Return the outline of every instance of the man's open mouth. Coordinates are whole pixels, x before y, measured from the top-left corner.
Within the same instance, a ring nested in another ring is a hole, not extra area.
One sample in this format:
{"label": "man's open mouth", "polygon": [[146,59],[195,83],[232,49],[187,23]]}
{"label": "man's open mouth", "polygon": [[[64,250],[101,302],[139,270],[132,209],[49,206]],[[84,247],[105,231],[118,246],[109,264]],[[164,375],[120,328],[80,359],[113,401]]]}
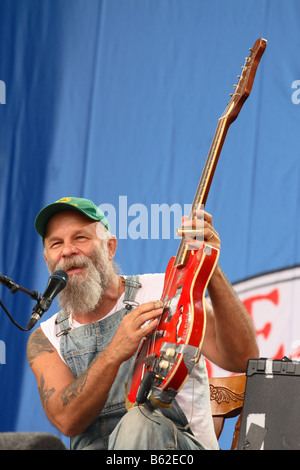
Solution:
{"label": "man's open mouth", "polygon": [[68,275],[70,275],[80,273],[84,270],[84,267],[73,267],[66,270],[66,271]]}

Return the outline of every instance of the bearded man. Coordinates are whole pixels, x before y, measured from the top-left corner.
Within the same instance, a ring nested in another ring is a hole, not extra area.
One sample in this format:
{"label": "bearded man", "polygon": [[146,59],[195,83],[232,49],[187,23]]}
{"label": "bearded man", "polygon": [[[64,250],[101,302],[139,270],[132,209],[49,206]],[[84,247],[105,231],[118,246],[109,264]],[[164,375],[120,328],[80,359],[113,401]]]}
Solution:
{"label": "bearded man", "polygon": [[[28,360],[36,378],[43,407],[50,421],[64,434],[70,437],[71,449],[121,449],[125,450],[198,449],[218,449],[210,408],[208,380],[204,357],[221,367],[234,372],[245,372],[248,359],[259,357],[253,326],[244,307],[235,294],[219,265],[215,268],[208,285],[211,305],[206,301],[207,320],[200,359],[194,367],[191,375],[180,390],[169,409],[158,409],[145,406],[136,406],[127,411],[125,404],[125,383],[129,382],[137,350],[142,339],[153,332],[157,326],[163,310],[163,304],[160,300],[163,288],[164,274],[151,274],[136,276],[121,276],[113,262],[117,246],[117,239],[109,231],[109,226],[105,216],[93,202],[82,198],[63,198],[55,203],[48,205],[37,215],[35,226],[44,243],[44,256],[50,273],[60,269],[66,271],[69,279],[66,287],[59,295],[60,311],[44,322],[30,336],[27,350]],[[211,214],[204,212],[201,223],[204,239],[212,246],[220,250],[220,237],[213,227]],[[184,219],[184,223],[187,228],[191,221]],[[187,238],[187,243],[195,242]]]}

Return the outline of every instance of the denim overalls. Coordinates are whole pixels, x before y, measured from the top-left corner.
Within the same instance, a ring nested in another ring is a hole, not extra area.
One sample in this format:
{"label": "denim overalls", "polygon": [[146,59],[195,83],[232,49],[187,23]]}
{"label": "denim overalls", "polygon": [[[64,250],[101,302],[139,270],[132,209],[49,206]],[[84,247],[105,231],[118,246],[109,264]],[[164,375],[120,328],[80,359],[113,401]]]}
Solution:
{"label": "denim overalls", "polygon": [[[117,312],[94,323],[86,324],[74,329],[70,328],[68,316],[67,318],[63,311],[59,311],[56,321],[60,329],[60,351],[67,365],[75,377],[78,377],[81,373],[85,371],[98,354],[104,351],[114,336],[123,318],[136,304],[135,299],[137,291],[141,286],[138,276],[130,276],[125,279],[124,307]],[[109,436],[112,432],[120,420],[127,412],[125,404],[125,383],[129,382],[129,375],[134,363],[135,355],[128,360],[122,363],[110,391],[105,405],[101,412],[94,422],[81,434],[70,439],[70,449],[107,449]],[[178,427],[187,427],[187,422],[186,417],[174,399],[174,405],[169,409],[163,410],[163,413],[169,417]]]}

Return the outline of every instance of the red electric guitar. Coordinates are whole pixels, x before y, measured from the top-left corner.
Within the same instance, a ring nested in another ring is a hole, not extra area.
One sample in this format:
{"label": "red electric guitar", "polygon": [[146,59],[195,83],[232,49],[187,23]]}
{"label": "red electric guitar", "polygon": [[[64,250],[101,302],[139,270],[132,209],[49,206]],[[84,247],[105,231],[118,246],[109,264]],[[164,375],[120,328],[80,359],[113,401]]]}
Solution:
{"label": "red electric guitar", "polygon": [[[149,399],[154,406],[169,406],[189,375],[193,367],[200,357],[206,322],[204,299],[207,286],[218,260],[219,251],[205,243],[201,249],[192,251],[187,248],[184,238],[182,237],[176,257],[171,258],[166,271],[165,282],[162,297],[164,304],[164,310],[159,322],[157,329],[153,334],[142,341],[138,353],[127,399],[132,403],[142,404]],[[237,85],[226,108],[219,121],[196,193],[192,207],[190,217],[193,218],[196,210],[204,207],[216,167],[227,132],[231,124],[237,117],[245,101],[250,94],[258,65],[267,45],[267,40],[259,38],[250,51],[250,55],[246,59]]]}

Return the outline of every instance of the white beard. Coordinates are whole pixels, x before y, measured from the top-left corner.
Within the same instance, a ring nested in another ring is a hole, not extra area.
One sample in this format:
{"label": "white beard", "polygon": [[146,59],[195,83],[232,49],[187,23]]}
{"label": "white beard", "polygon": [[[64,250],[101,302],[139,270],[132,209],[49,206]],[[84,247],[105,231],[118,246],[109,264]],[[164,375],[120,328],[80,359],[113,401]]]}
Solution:
{"label": "white beard", "polygon": [[102,245],[95,248],[89,257],[82,255],[77,255],[63,260],[56,264],[48,263],[50,274],[57,270],[62,270],[66,271],[73,268],[80,267],[84,267],[84,272],[76,274],[70,275],[66,286],[59,295],[58,300],[60,307],[68,313],[76,316],[80,313],[82,315],[93,312],[99,303],[104,293],[109,286],[114,271],[111,263],[109,262],[107,245],[104,241]]}

